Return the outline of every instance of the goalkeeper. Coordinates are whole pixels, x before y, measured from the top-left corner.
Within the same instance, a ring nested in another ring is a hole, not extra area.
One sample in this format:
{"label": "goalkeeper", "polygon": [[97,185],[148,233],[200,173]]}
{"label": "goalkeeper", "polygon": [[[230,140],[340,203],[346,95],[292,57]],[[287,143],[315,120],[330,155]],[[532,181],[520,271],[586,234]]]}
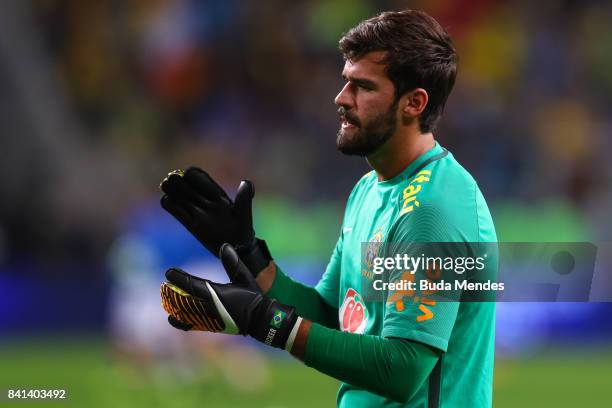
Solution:
{"label": "goalkeeper", "polygon": [[[361,245],[365,242],[497,242],[488,207],[473,177],[434,139],[433,132],[455,80],[457,58],[449,35],[433,18],[422,12],[407,10],[399,12],[386,12],[360,23],[343,36],[339,44],[345,60],[342,76],[345,83],[335,100],[341,122],[336,145],[343,154],[364,156],[373,169],[358,181],[348,199],[341,232],[324,275],[314,288],[290,279],[274,262],[265,241],[257,238],[253,229],[251,206],[255,191],[252,182],[242,181],[233,201],[207,173],[197,168],[173,172],[162,182],[162,206],[175,217],[213,254],[219,255],[232,283],[224,285],[195,277],[176,269],[169,269],[161,289],[163,304],[172,325],[182,330],[200,330],[249,335],[270,346],[285,349],[312,368],[343,381],[336,399],[339,407],[487,407],[491,405],[494,346],[494,303],[456,302],[421,303],[392,291],[384,302],[369,301],[363,296],[374,277],[362,272]],[[494,261],[486,268],[496,268]]]}

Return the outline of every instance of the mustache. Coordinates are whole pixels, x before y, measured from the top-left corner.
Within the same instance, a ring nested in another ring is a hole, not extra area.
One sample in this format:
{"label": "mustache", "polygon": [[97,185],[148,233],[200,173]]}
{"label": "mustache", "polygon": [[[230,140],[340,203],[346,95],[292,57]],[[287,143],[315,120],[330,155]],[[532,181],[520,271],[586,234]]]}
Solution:
{"label": "mustache", "polygon": [[345,118],[351,124],[359,126],[360,122],[358,118],[347,111],[344,107],[339,107],[337,113],[341,116]]}

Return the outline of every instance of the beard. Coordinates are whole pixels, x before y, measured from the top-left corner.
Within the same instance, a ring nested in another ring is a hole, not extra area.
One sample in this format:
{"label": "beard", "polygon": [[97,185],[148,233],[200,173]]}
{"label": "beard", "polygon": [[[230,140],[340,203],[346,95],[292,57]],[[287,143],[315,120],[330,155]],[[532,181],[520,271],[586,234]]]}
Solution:
{"label": "beard", "polygon": [[388,141],[397,129],[396,109],[399,101],[395,101],[389,110],[379,115],[362,127],[358,119],[350,115],[342,106],[339,110],[340,115],[344,115],[349,122],[357,127],[350,134],[344,129],[340,129],[337,134],[336,144],[339,151],[346,155],[366,157],[374,153]]}

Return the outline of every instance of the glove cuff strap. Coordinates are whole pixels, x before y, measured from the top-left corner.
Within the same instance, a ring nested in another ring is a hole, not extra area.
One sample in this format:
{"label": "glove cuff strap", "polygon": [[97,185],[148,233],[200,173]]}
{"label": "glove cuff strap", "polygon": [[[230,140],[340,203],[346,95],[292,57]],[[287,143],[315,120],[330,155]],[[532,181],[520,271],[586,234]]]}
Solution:
{"label": "glove cuff strap", "polygon": [[265,241],[255,237],[254,244],[249,247],[238,247],[236,248],[241,260],[247,267],[255,278],[261,270],[268,266],[269,262],[273,259]]}
{"label": "glove cuff strap", "polygon": [[300,317],[298,316],[294,307],[282,304],[272,299],[268,299],[265,311],[262,316],[259,324],[255,331],[250,333],[254,337],[265,344],[276,348],[285,349],[291,340],[291,344],[295,338]]}
{"label": "glove cuff strap", "polygon": [[291,352],[296,337],[300,326],[303,320],[302,317],[298,317],[290,333],[284,348],[286,351]]}

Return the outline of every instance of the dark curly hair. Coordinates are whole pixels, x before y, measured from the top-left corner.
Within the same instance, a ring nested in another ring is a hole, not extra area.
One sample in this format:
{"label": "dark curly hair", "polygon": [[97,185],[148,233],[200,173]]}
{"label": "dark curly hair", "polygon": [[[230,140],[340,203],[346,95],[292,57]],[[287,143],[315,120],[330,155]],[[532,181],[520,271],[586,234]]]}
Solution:
{"label": "dark curly hair", "polygon": [[427,105],[419,118],[420,130],[424,133],[433,131],[438,120],[442,114],[447,99],[454,85],[457,71],[457,55],[448,33],[436,20],[424,12],[412,10],[385,12],[363,21],[343,35],[339,42],[339,46],[344,58],[353,61],[357,60],[369,52],[378,51],[386,51],[386,57],[382,62],[386,64],[386,74],[395,86],[396,101],[406,92],[420,87],[427,91],[429,98]]}

